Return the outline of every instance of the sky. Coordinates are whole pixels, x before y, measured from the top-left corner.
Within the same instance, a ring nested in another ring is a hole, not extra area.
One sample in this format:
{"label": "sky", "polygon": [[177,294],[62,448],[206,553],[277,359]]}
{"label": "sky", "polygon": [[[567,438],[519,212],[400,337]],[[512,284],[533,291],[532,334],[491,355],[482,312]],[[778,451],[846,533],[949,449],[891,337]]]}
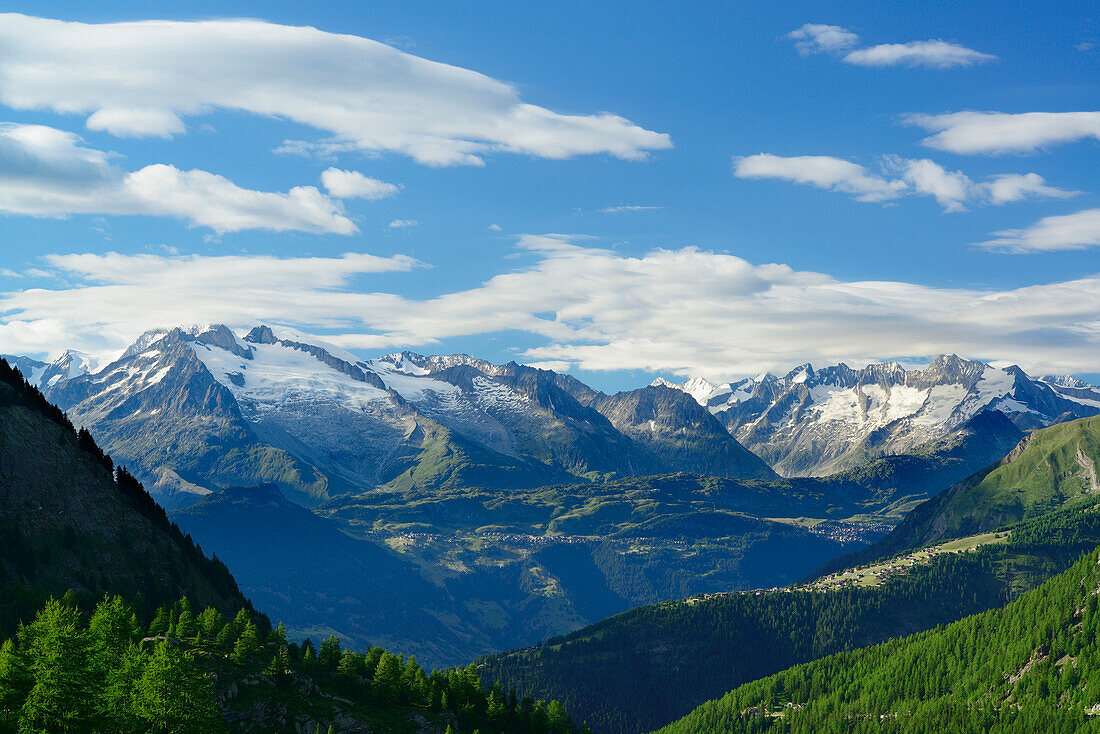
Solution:
{"label": "sky", "polygon": [[428,354],[461,352],[566,371],[605,391],[637,387],[657,377],[723,380],[793,367],[896,359],[917,365],[942,352],[1100,381],[1100,18],[1095,3],[718,3],[189,2],[93,4],[41,0],[5,3],[0,35],[0,351],[45,358],[72,347],[109,361],[146,329],[212,321],[243,330],[260,322],[314,333],[366,357],[407,349]]}

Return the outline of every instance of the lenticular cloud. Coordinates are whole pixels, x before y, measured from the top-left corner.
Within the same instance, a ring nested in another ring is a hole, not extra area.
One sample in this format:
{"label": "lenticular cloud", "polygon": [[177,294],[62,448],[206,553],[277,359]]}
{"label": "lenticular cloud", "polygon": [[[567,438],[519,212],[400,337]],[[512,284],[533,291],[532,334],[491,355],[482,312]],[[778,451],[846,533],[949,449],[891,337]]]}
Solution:
{"label": "lenticular cloud", "polygon": [[473,71],[423,59],[369,39],[253,20],[184,22],[152,21],[87,25],[7,13],[0,16],[0,100],[9,107],[88,115],[87,127],[121,136],[172,136],[185,132],[185,118],[220,108],[283,118],[315,128],[329,137],[317,142],[290,141],[289,148],[303,150],[326,145],[368,151],[399,152],[429,165],[482,164],[484,154],[497,150],[555,159],[602,152],[623,159],[643,159],[652,151],[671,147],[669,136],[642,128],[615,114],[567,115],[522,102],[514,87]]}

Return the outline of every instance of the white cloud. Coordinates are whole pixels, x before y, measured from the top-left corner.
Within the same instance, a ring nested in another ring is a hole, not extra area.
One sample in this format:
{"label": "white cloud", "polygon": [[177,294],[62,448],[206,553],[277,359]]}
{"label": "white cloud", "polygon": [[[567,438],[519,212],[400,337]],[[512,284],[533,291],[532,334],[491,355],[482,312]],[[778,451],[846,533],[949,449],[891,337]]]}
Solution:
{"label": "white cloud", "polygon": [[0,123],[0,212],[37,216],[64,216],[72,214],[109,214],[167,216],[182,219],[191,225],[208,227],[219,233],[250,229],[349,234],[356,231],[355,225],[342,213],[341,206],[312,187],[296,187],[285,193],[245,190],[222,176],[199,170],[182,171],[170,165],[153,164],[131,173],[111,163],[108,153],[83,146],[78,136],[51,127]]}
{"label": "white cloud", "polygon": [[419,225],[418,220],[408,219],[394,219],[389,223],[388,227],[392,229],[400,229],[416,227]]}
{"label": "white cloud", "polygon": [[858,35],[839,26],[807,23],[786,36],[794,41],[798,51],[804,55],[815,53],[834,52],[845,50],[854,46],[860,41]]}
{"label": "white cloud", "polygon": [[501,231],[502,229],[500,225],[493,223],[495,224],[490,224],[487,228],[488,230],[495,231]]}
{"label": "white cloud", "polygon": [[55,346],[68,341],[103,359],[115,354],[137,335],[148,328],[197,322],[222,322],[240,327],[260,320],[287,321],[333,326],[361,323],[353,314],[355,308],[366,308],[376,300],[347,291],[352,279],[361,275],[408,271],[424,265],[409,256],[381,257],[363,253],[347,253],[337,257],[308,257],[167,255],[106,253],[102,254],[56,254],[43,257],[50,270],[36,275],[76,284],[58,290],[36,289],[0,295],[0,342],[8,349],[51,354],[65,348]]}
{"label": "white cloud", "polygon": [[921,142],[927,146],[959,154],[986,154],[1025,153],[1053,145],[1069,143],[1088,138],[1100,139],[1100,112],[1034,112],[1014,114],[1009,113],[966,111],[940,115],[908,115],[904,121],[935,133]]}
{"label": "white cloud", "polygon": [[997,251],[1015,253],[1026,253],[1065,250],[1077,250],[1092,247],[1100,247],[1100,209],[1090,209],[1067,215],[1049,216],[1026,228],[1005,230],[994,233],[995,239],[977,244],[982,247]]}
{"label": "white cloud", "polygon": [[853,195],[858,201],[869,202],[891,201],[909,195],[925,195],[934,197],[944,210],[950,212],[963,211],[968,203],[1002,204],[1030,197],[1068,198],[1079,193],[1047,186],[1044,179],[1035,173],[992,176],[987,182],[976,183],[960,171],[951,172],[929,159],[904,159],[897,156],[884,156],[881,162],[882,174],[876,173],[861,165],[844,159],[827,156],[806,156],[784,157],[768,154],[750,156],[734,158],[733,171],[738,178],[763,179],[777,179]]}
{"label": "white cloud", "polygon": [[636,212],[658,210],[663,207],[658,206],[636,205],[620,205],[618,206],[606,207],[599,210],[599,213],[610,214]]}
{"label": "white cloud", "polygon": [[943,69],[959,66],[965,66],[997,60],[996,56],[980,52],[958,45],[939,40],[929,40],[895,44],[883,44],[852,51],[842,58],[845,63],[863,66],[923,66],[932,68]]}
{"label": "white cloud", "polygon": [[363,198],[371,200],[376,200],[396,196],[402,188],[398,185],[392,184],[368,177],[359,172],[339,169],[333,167],[324,171],[321,176],[322,182],[329,194],[337,198]]}
{"label": "white cloud", "polygon": [[86,121],[86,126],[89,130],[106,132],[117,137],[152,137],[169,138],[186,132],[186,126],[178,116],[169,110],[141,108],[104,108],[93,113]]}
{"label": "white cloud", "polygon": [[854,195],[860,201],[883,201],[897,198],[906,187],[903,181],[888,181],[881,176],[872,173],[863,166],[846,160],[829,156],[806,156],[784,157],[768,154],[759,154],[750,156],[734,158],[734,175],[740,178],[760,179],[765,178],[780,179],[824,189],[837,191]]}
{"label": "white cloud", "polygon": [[858,49],[854,48],[860,41],[860,36],[840,26],[808,23],[786,35],[788,39],[794,40],[796,49],[803,55],[826,53],[839,58],[846,63],[862,66],[921,66],[940,69],[971,65],[996,60],[996,56],[976,51],[960,45],[939,40],[913,41],[905,43],[882,44]]}
{"label": "white cloud", "polygon": [[7,351],[49,352],[72,346],[97,355],[122,348],[145,328],[198,321],[224,322],[242,328],[263,321],[328,332],[325,339],[349,348],[377,350],[430,345],[447,338],[521,331],[543,342],[522,354],[525,361],[596,370],[634,369],[724,379],[766,370],[784,370],[804,361],[855,363],[893,355],[928,356],[943,352],[1012,361],[1037,372],[1088,372],[1100,361],[1100,275],[1015,289],[935,288],[903,282],[847,281],[778,264],[755,265],[735,256],[692,249],[655,250],[633,258],[608,249],[576,246],[571,237],[550,235],[522,237],[519,249],[536,258],[529,266],[500,274],[475,287],[418,300],[379,291],[374,284],[368,292],[352,289],[353,274],[414,268],[412,259],[355,257],[303,259],[60,255],[47,260],[71,286],[56,290],[29,290],[0,297],[0,341]]}
{"label": "white cloud", "polygon": [[[168,21],[86,24],[6,14],[0,16],[0,101],[13,109],[46,109],[65,114],[87,114],[89,127],[121,135],[172,136],[184,131],[183,119],[219,108],[287,119],[319,130],[332,138],[319,142],[363,151],[398,152],[430,165],[482,164],[485,153],[501,151],[553,158],[602,153],[630,160],[644,159],[652,151],[672,147],[668,135],[647,130],[611,113],[584,115],[561,114],[523,102],[513,86],[469,70],[423,59],[370,39],[251,20]],[[308,151],[309,141],[297,147]]]}
{"label": "white cloud", "polygon": [[1080,194],[1081,192],[1060,189],[1046,185],[1045,179],[1037,174],[1032,173],[1026,174],[1009,174],[993,176],[988,182],[981,184],[989,201],[996,204],[1019,201],[1031,196],[1053,198],[1069,198]]}
{"label": "white cloud", "polygon": [[896,161],[902,173],[902,180],[910,186],[915,193],[933,196],[945,211],[954,212],[963,210],[965,201],[973,195],[974,187],[970,179],[960,171],[950,172],[929,159],[915,160],[900,160]]}

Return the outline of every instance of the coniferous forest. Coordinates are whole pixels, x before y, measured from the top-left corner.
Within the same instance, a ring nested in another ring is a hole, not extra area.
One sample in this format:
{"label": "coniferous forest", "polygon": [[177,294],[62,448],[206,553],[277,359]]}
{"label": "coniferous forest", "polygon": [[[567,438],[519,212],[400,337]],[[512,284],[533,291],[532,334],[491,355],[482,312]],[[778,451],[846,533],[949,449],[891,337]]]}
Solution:
{"label": "coniferous forest", "polygon": [[201,734],[226,730],[247,712],[252,730],[291,731],[309,721],[336,721],[351,716],[399,730],[416,730],[415,723],[434,722],[450,731],[557,734],[588,731],[574,726],[561,704],[518,698],[499,684],[485,687],[475,667],[427,673],[414,661],[375,647],[362,653],[344,649],[334,635],[319,644],[288,642],[282,625],[264,630],[244,608],[228,620],[214,607],[193,611],[187,599],[157,609],[148,624],[142,624],[131,607],[118,596],[104,598],[88,616],[70,604],[50,599],[34,618],[0,646],[0,730],[25,732],[120,733],[169,732]]}

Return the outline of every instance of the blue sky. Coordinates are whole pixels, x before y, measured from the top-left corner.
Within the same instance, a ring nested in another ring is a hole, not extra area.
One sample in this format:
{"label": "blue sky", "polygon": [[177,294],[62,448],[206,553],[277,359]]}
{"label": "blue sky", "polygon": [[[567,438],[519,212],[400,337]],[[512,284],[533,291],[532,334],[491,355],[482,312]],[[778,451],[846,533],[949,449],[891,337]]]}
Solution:
{"label": "blue sky", "polygon": [[[1096,378],[1100,353],[1100,19],[1093,3],[966,3],[931,11],[906,3],[669,4],[329,3],[192,3],[172,13],[168,4],[114,3],[105,11],[80,3],[13,3],[6,6],[31,18],[0,17],[0,195],[0,351],[45,355],[72,346],[106,357],[142,330],[181,321],[269,322],[314,331],[368,356],[403,348],[430,353],[461,351],[567,369],[605,389],[632,387],[659,374],[722,379],[800,364],[897,358],[919,361],[942,351]],[[148,20],[180,21],[148,33],[139,26],[74,26]],[[387,55],[334,34],[377,40],[401,52]],[[248,26],[190,22],[255,18]]]}

